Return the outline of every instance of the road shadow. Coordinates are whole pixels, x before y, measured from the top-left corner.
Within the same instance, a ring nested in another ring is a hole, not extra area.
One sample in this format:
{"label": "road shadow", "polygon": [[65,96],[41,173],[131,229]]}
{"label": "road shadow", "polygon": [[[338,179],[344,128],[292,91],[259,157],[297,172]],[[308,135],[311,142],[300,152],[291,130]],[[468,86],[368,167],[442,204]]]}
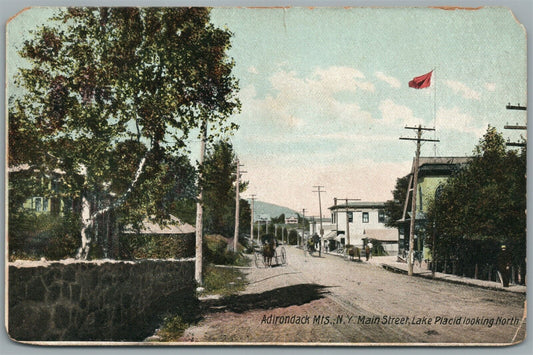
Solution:
{"label": "road shadow", "polygon": [[253,310],[264,310],[305,304],[325,297],[329,292],[326,286],[315,284],[298,284],[274,289],[260,293],[252,294],[233,295],[215,300],[208,300],[202,301],[200,306],[203,314],[229,311],[237,313],[241,313]]}

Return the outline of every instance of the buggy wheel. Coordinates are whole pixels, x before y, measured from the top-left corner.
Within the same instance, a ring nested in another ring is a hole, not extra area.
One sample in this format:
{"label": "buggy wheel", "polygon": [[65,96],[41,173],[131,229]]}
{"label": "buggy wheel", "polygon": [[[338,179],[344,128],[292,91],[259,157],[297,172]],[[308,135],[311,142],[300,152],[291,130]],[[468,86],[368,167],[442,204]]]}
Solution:
{"label": "buggy wheel", "polygon": [[281,247],[280,249],[281,259],[281,263],[282,265],[286,265],[287,263],[286,256],[286,252],[284,247]]}
{"label": "buggy wheel", "polygon": [[260,268],[260,266],[262,263],[261,256],[258,252],[254,252],[254,263],[256,267],[256,268]]}

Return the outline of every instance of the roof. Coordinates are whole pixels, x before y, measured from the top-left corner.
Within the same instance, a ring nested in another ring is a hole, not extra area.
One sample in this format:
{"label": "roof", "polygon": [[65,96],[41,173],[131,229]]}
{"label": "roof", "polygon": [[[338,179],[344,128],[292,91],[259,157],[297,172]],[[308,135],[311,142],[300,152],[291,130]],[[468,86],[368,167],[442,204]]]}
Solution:
{"label": "roof", "polygon": [[397,241],[398,239],[398,233],[397,229],[366,229],[364,232],[365,236],[368,238],[380,241]]}
{"label": "roof", "polygon": [[385,206],[385,202],[364,202],[358,201],[356,202],[350,202],[347,204],[339,204],[329,207],[330,210],[349,209],[360,209],[364,208],[369,209],[377,209],[382,208]]}
{"label": "roof", "polygon": [[169,224],[165,226],[161,226],[146,219],[143,221],[142,228],[138,232],[132,229],[131,225],[126,227],[125,234],[184,234],[188,234],[195,233],[196,229],[189,224],[182,222],[177,218],[171,215]]}
{"label": "roof", "polygon": [[[40,170],[25,163],[19,165],[8,167],[8,173],[15,173],[24,171],[28,171],[32,170],[34,172],[39,172]],[[61,175],[64,175],[65,173],[63,170],[56,168],[50,172]]]}
{"label": "roof", "polygon": [[[451,172],[450,167],[452,166],[461,165],[466,163],[472,159],[471,157],[419,157],[419,172],[422,170],[440,171],[445,172]],[[413,163],[411,169],[410,174],[412,174],[414,170],[414,158]]]}

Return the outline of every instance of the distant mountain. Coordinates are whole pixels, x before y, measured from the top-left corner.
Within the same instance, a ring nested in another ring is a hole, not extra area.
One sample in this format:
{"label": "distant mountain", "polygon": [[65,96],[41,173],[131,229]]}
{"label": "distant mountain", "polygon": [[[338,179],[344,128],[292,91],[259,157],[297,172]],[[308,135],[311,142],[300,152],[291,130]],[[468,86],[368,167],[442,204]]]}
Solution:
{"label": "distant mountain", "polygon": [[[267,215],[271,218],[277,217],[282,214],[285,214],[286,217],[291,216],[295,216],[299,213],[289,208],[269,203],[255,200],[254,204],[254,220],[258,219],[260,215]],[[247,201],[251,204],[251,200]]]}

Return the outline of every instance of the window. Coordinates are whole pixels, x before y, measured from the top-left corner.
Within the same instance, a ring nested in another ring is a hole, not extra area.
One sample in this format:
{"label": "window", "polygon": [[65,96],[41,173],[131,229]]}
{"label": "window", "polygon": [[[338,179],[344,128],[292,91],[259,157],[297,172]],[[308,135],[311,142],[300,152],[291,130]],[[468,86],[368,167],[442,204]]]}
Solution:
{"label": "window", "polygon": [[386,220],[385,211],[381,209],[379,210],[378,211],[378,222],[381,223],[385,223]]}
{"label": "window", "polygon": [[353,212],[347,212],[348,218],[348,222],[351,223],[353,222]]}
{"label": "window", "polygon": [[40,212],[42,209],[42,198],[38,197],[34,199],[34,210],[38,212]]}
{"label": "window", "polygon": [[369,213],[367,212],[363,212],[362,215],[362,223],[369,223]]}

